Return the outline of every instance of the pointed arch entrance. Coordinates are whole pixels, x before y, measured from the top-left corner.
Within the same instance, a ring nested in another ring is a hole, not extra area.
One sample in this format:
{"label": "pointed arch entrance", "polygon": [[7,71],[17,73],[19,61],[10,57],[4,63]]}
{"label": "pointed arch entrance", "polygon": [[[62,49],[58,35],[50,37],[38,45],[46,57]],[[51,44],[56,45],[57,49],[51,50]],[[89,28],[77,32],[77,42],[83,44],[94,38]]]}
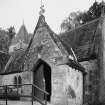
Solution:
{"label": "pointed arch entrance", "polygon": [[[47,101],[50,101],[51,95],[51,68],[48,63],[47,63],[44,61],[40,59],[39,59],[34,67],[33,74],[33,84],[37,85],[37,86],[43,90],[47,91],[49,94],[47,97]],[[35,88],[34,91],[34,95],[38,98],[42,100],[46,99],[45,98],[44,95],[45,94],[39,91],[39,90]]]}

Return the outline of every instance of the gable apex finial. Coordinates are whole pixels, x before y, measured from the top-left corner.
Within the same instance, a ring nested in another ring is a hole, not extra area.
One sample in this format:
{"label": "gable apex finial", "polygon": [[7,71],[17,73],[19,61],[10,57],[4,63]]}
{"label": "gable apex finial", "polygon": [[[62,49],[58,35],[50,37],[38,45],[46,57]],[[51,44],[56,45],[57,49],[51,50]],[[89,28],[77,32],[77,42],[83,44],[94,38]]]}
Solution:
{"label": "gable apex finial", "polygon": [[24,18],[23,20],[23,26],[24,24]]}
{"label": "gable apex finial", "polygon": [[43,0],[41,0],[40,12],[38,13],[41,15],[43,15],[45,12]]}

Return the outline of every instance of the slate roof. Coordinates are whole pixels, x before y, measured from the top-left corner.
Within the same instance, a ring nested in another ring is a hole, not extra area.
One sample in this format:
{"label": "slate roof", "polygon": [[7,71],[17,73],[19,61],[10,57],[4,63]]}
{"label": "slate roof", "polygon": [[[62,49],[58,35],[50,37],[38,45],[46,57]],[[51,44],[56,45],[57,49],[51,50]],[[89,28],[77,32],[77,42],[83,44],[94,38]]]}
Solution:
{"label": "slate roof", "polygon": [[68,52],[70,52],[70,48],[72,47],[77,57],[78,61],[82,61],[88,59],[90,59],[92,56],[93,58],[97,55],[98,51],[98,48],[99,38],[101,35],[101,31],[99,25],[101,17],[99,18],[94,20],[90,22],[75,29],[61,34],[59,35],[60,37],[60,39],[63,44]]}
{"label": "slate roof", "polygon": [[22,67],[24,58],[25,50],[21,49],[17,51],[11,55],[7,63],[6,64],[5,68],[4,69],[0,74],[3,75],[4,74],[17,73],[22,72],[23,68],[22,69],[23,65]]}

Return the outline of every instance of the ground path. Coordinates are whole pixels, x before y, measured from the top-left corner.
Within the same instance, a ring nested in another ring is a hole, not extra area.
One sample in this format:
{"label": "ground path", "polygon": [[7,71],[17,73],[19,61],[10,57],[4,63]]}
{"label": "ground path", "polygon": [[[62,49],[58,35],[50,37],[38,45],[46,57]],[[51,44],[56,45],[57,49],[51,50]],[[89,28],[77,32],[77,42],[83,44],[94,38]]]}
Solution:
{"label": "ground path", "polygon": [[[7,104],[10,105],[32,105],[32,102],[30,101],[8,101]],[[6,105],[6,102],[5,101],[1,101],[0,99],[0,105]],[[40,104],[39,103],[34,101],[34,105],[42,105]],[[47,105],[52,105],[48,103]]]}

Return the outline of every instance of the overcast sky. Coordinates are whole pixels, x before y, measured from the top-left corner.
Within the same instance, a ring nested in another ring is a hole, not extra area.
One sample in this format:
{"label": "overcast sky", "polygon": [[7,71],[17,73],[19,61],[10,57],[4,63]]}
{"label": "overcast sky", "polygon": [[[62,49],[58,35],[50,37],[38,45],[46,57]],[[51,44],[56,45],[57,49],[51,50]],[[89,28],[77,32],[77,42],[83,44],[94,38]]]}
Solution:
{"label": "overcast sky", "polygon": [[[40,0],[0,0],[0,27],[7,28],[12,25],[13,26],[15,26],[16,30],[17,31],[18,31],[20,27],[23,23],[23,19],[25,24],[28,31],[29,32],[33,33],[35,27],[39,16],[40,6],[41,3]],[[47,22],[50,26],[54,32],[58,33],[60,30],[60,25],[62,21],[63,20],[68,16],[70,12],[74,12],[79,10],[82,11],[87,10],[92,4],[95,0],[44,0],[45,8],[46,12],[45,13],[46,20]],[[100,1],[102,0],[98,0],[96,1]]]}

